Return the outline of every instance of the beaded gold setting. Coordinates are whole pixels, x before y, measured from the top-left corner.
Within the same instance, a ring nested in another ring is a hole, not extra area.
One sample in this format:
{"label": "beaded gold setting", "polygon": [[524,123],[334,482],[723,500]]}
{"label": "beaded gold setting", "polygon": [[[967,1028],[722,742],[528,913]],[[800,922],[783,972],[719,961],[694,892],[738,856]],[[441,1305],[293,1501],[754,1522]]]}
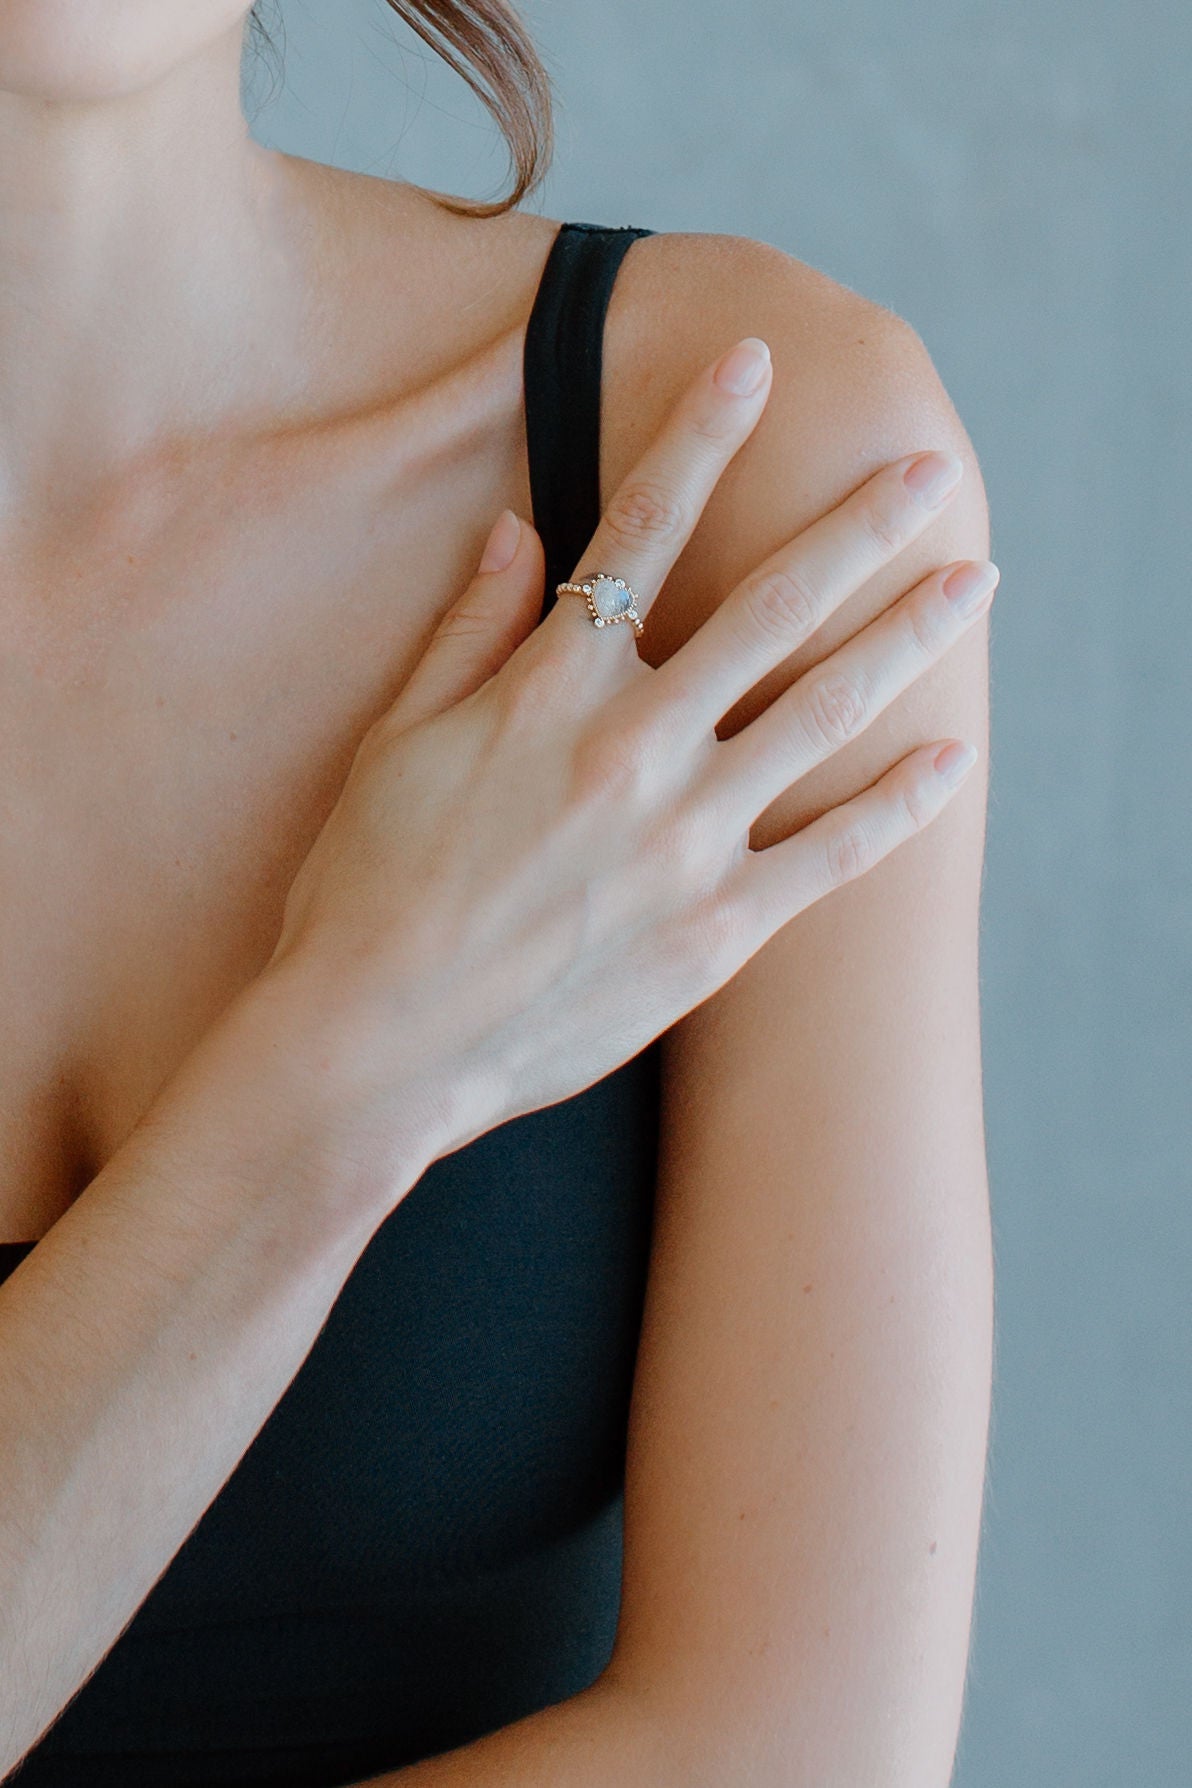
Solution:
{"label": "beaded gold setting", "polygon": [[622,622],[631,622],[638,637],[644,632],[644,625],[636,607],[637,594],[625,580],[605,573],[595,573],[578,583],[564,582],[556,586],[556,595],[567,593],[584,596],[594,626],[600,628]]}

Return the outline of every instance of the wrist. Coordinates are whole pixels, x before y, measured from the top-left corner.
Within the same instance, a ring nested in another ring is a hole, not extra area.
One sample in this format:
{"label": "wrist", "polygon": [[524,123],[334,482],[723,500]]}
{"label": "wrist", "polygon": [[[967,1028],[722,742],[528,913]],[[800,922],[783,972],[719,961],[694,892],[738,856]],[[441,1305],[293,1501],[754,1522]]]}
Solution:
{"label": "wrist", "polygon": [[198,1175],[225,1182],[232,1177],[253,1193],[283,1186],[296,1208],[332,1234],[370,1232],[390,1212],[438,1155],[451,1148],[446,1095],[420,1071],[412,1039],[395,1030],[383,1034],[323,979],[287,961],[269,964],[226,1008],[159,1095],[139,1128],[168,1163],[176,1159],[192,1185]]}

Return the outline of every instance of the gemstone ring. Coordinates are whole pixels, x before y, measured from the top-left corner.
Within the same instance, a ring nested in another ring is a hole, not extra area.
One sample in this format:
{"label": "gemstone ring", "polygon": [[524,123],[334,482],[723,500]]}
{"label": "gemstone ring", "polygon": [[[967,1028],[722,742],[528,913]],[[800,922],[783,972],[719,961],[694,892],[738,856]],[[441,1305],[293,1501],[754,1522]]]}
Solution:
{"label": "gemstone ring", "polygon": [[582,582],[566,582],[556,585],[556,595],[570,593],[583,596],[594,624],[598,628],[626,621],[631,622],[638,637],[644,632],[644,624],[636,609],[637,594],[625,580],[605,573],[592,573]]}

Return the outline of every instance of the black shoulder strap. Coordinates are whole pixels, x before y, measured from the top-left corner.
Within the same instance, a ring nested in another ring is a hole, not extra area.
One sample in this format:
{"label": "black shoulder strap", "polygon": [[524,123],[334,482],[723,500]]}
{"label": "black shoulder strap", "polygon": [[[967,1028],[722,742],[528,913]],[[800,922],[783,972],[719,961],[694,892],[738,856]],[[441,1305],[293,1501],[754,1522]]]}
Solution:
{"label": "black shoulder strap", "polygon": [[555,604],[555,585],[570,578],[598,524],[601,511],[599,480],[600,404],[604,320],[620,263],[633,241],[654,231],[643,228],[567,221],[558,232],[545,265],[526,330],[524,354],[524,399],[533,524],[542,538],[547,561],[543,616]]}

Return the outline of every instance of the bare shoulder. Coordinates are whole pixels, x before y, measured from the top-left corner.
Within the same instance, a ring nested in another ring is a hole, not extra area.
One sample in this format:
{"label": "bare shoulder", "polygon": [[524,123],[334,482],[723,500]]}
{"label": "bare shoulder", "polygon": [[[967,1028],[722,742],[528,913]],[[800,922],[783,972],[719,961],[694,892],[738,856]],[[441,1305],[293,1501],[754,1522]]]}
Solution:
{"label": "bare shoulder", "polygon": [[[977,948],[985,787],[980,763],[937,817],[864,873],[794,914],[721,988],[662,1037],[662,1113],[653,1242],[627,1449],[623,1596],[611,1677],[672,1721],[680,1742],[727,1780],[769,1781],[814,1780],[945,1782],[954,1752],[963,1688],[982,1486],[992,1300],[982,1112]],[[727,469],[654,606],[639,646],[656,664],[680,646],[745,574],[890,459],[944,445],[961,453],[968,477],[948,508],[727,717],[733,731],[936,566],[988,553],[988,515],[971,443],[916,331],[902,319],[776,249],[744,238],[643,237],[626,256],[607,319],[602,454],[607,504],[687,382],[744,334],[764,337],[775,361],[770,397],[758,426]],[[986,753],[986,616],[919,680],[760,815],[749,840],[759,851],[868,786],[916,745],[962,736]]]}
{"label": "bare shoulder", "polygon": [[502,427],[519,398],[520,372],[516,347],[559,222],[519,210],[480,219],[449,212],[428,189],[407,181],[336,167],[279,152],[275,167],[293,219],[294,263],[326,352],[318,367],[327,411],[360,409],[376,415],[380,432],[370,448],[384,451],[387,406],[397,462],[408,462],[410,423],[401,400],[438,386],[444,390],[448,427],[454,417],[466,431],[473,427],[475,405],[503,409]]}
{"label": "bare shoulder", "polygon": [[[659,663],[678,647],[747,572],[887,462],[916,449],[944,447],[960,453],[967,470],[961,491],[937,521],[885,571],[847,601],[828,623],[726,718],[723,735],[746,723],[809,665],[819,661],[927,572],[956,558],[988,555],[989,523],[983,481],[972,443],[916,329],[896,313],[774,246],[742,236],[662,232],[636,242],[622,264],[607,317],[602,410],[602,488],[606,505],[625,480],[677,397],[699,370],[745,334],[759,335],[769,343],[774,365],[772,391],[760,424],[726,470],[653,609],[641,650]],[[768,819],[784,832],[869,782],[896,757],[932,736],[958,730],[981,745],[984,733],[985,627],[959,646],[861,736],[802,782]]]}

